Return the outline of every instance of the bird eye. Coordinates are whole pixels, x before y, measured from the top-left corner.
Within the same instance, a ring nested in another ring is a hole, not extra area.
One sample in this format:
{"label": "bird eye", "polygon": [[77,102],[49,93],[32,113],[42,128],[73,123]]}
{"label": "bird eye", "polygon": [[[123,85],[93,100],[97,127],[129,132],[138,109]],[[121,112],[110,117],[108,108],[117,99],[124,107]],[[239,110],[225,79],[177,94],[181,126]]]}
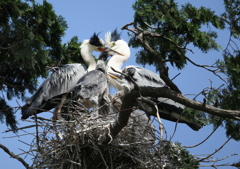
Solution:
{"label": "bird eye", "polygon": [[110,45],[112,47],[114,47],[116,45],[115,42],[111,42]]}

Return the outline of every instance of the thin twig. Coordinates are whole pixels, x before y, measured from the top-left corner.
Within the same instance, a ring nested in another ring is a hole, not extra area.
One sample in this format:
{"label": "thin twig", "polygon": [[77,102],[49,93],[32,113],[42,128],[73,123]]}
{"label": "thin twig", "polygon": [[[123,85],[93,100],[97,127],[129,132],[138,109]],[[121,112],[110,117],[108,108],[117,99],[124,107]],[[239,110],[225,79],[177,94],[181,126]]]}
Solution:
{"label": "thin twig", "polygon": [[191,146],[184,146],[182,147],[189,148],[193,148],[198,146],[205,142],[208,138],[209,139],[212,134],[217,130],[220,125],[218,125],[210,134],[210,135],[201,142],[195,145]]}
{"label": "thin twig", "polygon": [[176,76],[171,79],[173,81],[176,77],[180,75],[182,73],[178,73]]}
{"label": "thin twig", "polygon": [[223,148],[225,144],[228,144],[226,143],[232,139],[232,137],[230,137],[225,143],[211,154],[204,158],[198,161],[200,161],[201,162],[206,159],[207,159],[216,153],[221,149]]}
{"label": "thin twig", "polygon": [[[12,129],[7,130],[3,131],[6,133],[8,132],[15,131],[25,129],[35,127],[37,125],[28,125],[30,126],[20,127],[22,128]],[[39,126],[43,126],[45,125],[41,125]]]}

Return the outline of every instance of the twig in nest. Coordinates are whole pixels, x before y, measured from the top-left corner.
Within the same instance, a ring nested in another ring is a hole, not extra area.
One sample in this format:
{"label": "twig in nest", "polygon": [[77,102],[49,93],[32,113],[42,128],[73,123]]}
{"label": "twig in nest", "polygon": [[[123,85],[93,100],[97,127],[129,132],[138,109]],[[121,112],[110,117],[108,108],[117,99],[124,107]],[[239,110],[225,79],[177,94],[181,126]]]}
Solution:
{"label": "twig in nest", "polygon": [[111,125],[107,126],[108,132],[108,136],[110,137],[110,141],[107,143],[110,144],[113,140],[113,139],[110,132],[110,126]]}
{"label": "twig in nest", "polygon": [[38,151],[40,152],[41,148],[40,150],[39,142],[39,138],[38,125],[37,115],[35,113],[34,117],[35,116],[36,130],[36,138]]}
{"label": "twig in nest", "polygon": [[[148,107],[149,105],[154,111],[158,119],[159,125],[160,135],[160,139],[163,139],[164,131],[164,127],[160,117],[157,105],[151,100],[146,97],[140,96],[142,97],[135,99],[138,101],[145,102],[143,103],[148,103]],[[149,112],[145,110],[144,110],[142,111]]]}
{"label": "twig in nest", "polygon": [[160,132],[160,139],[163,139],[164,128],[159,114],[158,112],[156,113],[160,126],[159,124]]}
{"label": "twig in nest", "polygon": [[[37,125],[28,125],[30,126],[20,127],[22,128],[13,129],[5,130],[5,133],[12,131],[15,131],[29,128],[35,127]],[[41,125],[39,126],[43,126],[45,125]]]}

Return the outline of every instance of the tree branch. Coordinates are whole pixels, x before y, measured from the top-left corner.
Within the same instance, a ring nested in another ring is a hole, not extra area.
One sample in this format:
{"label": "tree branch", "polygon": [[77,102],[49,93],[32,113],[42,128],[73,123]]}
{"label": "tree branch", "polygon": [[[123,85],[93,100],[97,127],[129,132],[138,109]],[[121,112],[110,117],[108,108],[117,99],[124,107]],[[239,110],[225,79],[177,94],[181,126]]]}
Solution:
{"label": "tree branch", "polygon": [[[158,66],[160,72],[160,76],[171,89],[177,92],[181,93],[181,92],[177,86],[169,79],[168,74],[168,70],[167,66],[166,68],[162,59],[157,52],[154,51],[146,41],[144,41],[144,37],[145,35],[150,36],[161,36],[163,35],[153,33],[146,31],[145,31],[132,22],[132,23],[127,24],[121,28],[124,30],[124,29],[130,31],[135,34],[138,38],[139,42],[141,43],[145,50],[149,52],[154,58],[155,59]],[[136,30],[130,29],[129,30],[128,26],[133,25]]]}
{"label": "tree branch", "polygon": [[21,162],[27,169],[30,168],[28,164],[29,163],[27,163],[20,157],[11,152],[10,151],[8,148],[1,144],[0,143],[0,148],[1,148],[8,154],[13,158],[14,158]]}
{"label": "tree branch", "polygon": [[[240,121],[240,111],[234,110],[227,110],[218,108],[192,100],[179,93],[175,92],[168,88],[164,87],[160,88],[152,87],[139,87],[140,91],[135,89],[131,90],[124,94],[123,90],[119,92],[120,98],[121,96],[122,102],[121,109],[116,120],[115,121],[111,126],[110,124],[110,133],[111,137],[116,137],[121,130],[127,125],[129,117],[135,104],[137,98],[140,97],[140,92],[142,97],[147,97],[155,97],[153,98],[162,97],[171,99],[188,107],[205,112],[224,118],[228,118]],[[100,139],[100,143],[103,144],[108,144],[111,139],[108,135],[109,133],[109,132],[106,132]],[[153,114],[148,114],[156,117],[156,113],[151,113]]]}
{"label": "tree branch", "polygon": [[221,149],[223,148],[225,144],[231,140],[233,138],[230,137],[221,147],[216,150],[211,154],[204,158],[198,161],[200,161],[201,162],[205,160],[206,159],[207,159],[216,153]]}

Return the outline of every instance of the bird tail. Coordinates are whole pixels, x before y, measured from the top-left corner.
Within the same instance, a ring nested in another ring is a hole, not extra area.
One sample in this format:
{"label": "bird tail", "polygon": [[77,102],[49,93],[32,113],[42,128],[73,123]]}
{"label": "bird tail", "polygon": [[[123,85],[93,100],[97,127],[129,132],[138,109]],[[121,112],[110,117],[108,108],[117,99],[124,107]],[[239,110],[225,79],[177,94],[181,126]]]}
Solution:
{"label": "bird tail", "polygon": [[160,117],[161,115],[164,119],[176,122],[183,123],[184,123],[189,126],[192,130],[197,131],[200,129],[201,129],[202,125],[198,124],[194,119],[190,117],[188,119],[188,114],[187,116],[185,112],[184,114],[184,110],[185,106],[170,99],[164,98],[158,98],[158,106],[160,113]]}
{"label": "bird tail", "polygon": [[199,131],[202,127],[200,124],[193,122],[192,123],[188,122],[186,123],[192,130],[197,131]]}
{"label": "bird tail", "polygon": [[[186,113],[182,112],[185,110],[185,106],[170,99],[166,98],[150,98],[150,100],[154,102],[157,106],[158,108],[158,112],[161,118],[162,118],[169,121],[181,123],[185,123],[187,125],[192,129],[195,131],[199,131],[197,130],[201,129],[202,125],[192,118],[192,113],[189,117]],[[149,103],[142,102],[138,104],[137,104],[139,108],[146,112],[147,114],[156,116],[156,112],[147,104]]]}
{"label": "bird tail", "polygon": [[50,110],[54,108],[55,108],[56,104],[60,102],[60,99],[56,97],[57,98],[53,98],[48,101],[41,101],[41,105],[37,100],[34,101],[30,104],[28,103],[24,105],[21,109],[22,113],[22,115],[21,119],[25,119],[30,118],[28,117],[42,112],[44,112]]}

